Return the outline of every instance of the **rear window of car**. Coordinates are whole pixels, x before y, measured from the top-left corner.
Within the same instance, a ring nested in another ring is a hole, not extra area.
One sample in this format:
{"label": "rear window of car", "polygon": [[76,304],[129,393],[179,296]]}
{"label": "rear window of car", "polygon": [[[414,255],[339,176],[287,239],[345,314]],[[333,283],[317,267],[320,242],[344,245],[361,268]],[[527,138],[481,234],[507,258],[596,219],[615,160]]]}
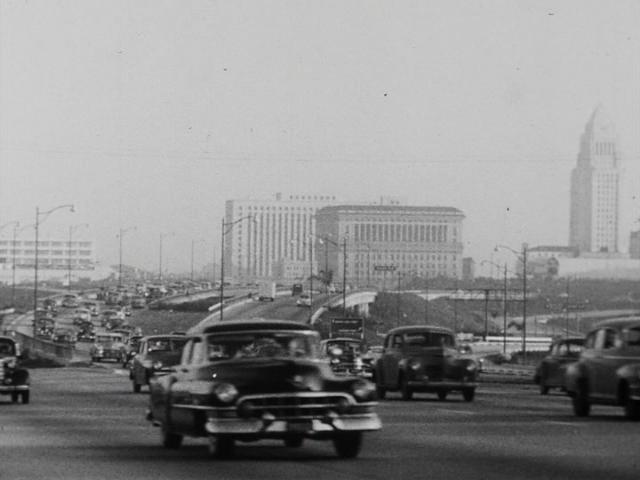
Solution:
{"label": "rear window of car", "polygon": [[409,333],[405,334],[403,340],[405,345],[412,346],[424,346],[428,347],[441,346],[452,346],[455,344],[454,339],[451,335],[445,333],[435,332],[417,332],[415,333]]}
{"label": "rear window of car", "polygon": [[636,347],[640,346],[640,327],[636,327],[638,328],[632,328],[628,330],[627,337],[627,345],[631,347]]}

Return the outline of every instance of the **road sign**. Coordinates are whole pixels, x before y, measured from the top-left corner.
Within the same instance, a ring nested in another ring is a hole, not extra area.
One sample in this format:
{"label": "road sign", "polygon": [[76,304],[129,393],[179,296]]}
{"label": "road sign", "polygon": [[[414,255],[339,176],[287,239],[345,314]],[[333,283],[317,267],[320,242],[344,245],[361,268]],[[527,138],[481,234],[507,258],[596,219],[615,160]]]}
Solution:
{"label": "road sign", "polygon": [[395,271],[397,267],[394,265],[374,265],[374,271],[381,271],[385,272],[390,271]]}
{"label": "road sign", "polygon": [[331,330],[330,334],[331,338],[345,337],[350,338],[360,339],[360,340],[364,339],[364,318],[333,318],[331,321]]}

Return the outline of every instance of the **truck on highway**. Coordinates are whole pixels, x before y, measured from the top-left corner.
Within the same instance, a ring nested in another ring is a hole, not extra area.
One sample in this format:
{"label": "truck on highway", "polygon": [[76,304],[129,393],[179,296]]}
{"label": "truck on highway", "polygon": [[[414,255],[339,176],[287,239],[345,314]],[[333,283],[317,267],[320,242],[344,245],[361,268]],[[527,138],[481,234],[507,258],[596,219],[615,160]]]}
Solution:
{"label": "truck on highway", "polygon": [[276,294],[276,286],[275,282],[262,282],[259,284],[258,297],[259,301],[274,301]]}

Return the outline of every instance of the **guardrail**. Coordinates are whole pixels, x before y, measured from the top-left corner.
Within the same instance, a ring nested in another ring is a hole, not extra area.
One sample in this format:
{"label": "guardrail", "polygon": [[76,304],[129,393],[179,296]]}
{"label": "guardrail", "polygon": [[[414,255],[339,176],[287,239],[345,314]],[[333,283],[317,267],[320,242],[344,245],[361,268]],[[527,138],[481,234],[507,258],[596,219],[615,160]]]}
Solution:
{"label": "guardrail", "polygon": [[53,357],[65,361],[70,361],[74,356],[74,351],[73,346],[57,344],[56,343],[40,339],[35,339],[29,336],[16,331],[12,334],[16,340],[20,345],[23,352],[27,350],[31,352],[36,352],[46,357]]}

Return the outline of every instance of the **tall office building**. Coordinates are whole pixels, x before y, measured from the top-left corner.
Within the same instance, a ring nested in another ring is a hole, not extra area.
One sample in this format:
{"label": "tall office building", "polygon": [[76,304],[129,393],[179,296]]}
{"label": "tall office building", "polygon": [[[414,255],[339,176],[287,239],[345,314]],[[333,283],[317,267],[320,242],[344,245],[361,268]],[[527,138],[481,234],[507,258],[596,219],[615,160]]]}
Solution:
{"label": "tall office building", "polygon": [[571,187],[570,226],[569,245],[578,248],[580,253],[597,252],[618,253],[618,247],[620,170],[619,169],[620,155],[618,151],[614,126],[600,105],[591,116],[582,135],[576,167],[572,170]]}
{"label": "tall office building", "polygon": [[[234,280],[241,282],[271,279],[290,281],[307,279],[310,271],[317,272],[313,238],[315,234],[315,212],[320,208],[337,203],[336,197],[325,195],[288,195],[276,194],[273,200],[227,200],[226,205],[225,222],[228,226],[237,221],[225,234],[225,247],[224,251],[225,267]],[[250,219],[239,220],[250,216]]]}
{"label": "tall office building", "polygon": [[395,205],[341,205],[322,208],[316,215],[317,234],[316,247],[321,269],[332,272],[334,278],[351,285],[376,285],[381,286],[394,284],[399,275],[411,275],[426,278],[444,277],[461,278],[463,270],[463,212],[453,207],[438,207]]}

